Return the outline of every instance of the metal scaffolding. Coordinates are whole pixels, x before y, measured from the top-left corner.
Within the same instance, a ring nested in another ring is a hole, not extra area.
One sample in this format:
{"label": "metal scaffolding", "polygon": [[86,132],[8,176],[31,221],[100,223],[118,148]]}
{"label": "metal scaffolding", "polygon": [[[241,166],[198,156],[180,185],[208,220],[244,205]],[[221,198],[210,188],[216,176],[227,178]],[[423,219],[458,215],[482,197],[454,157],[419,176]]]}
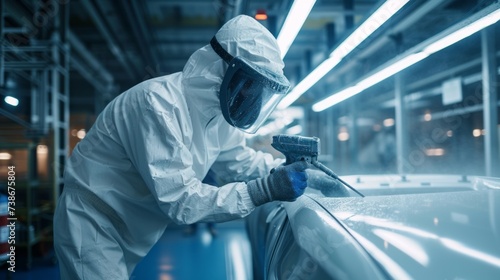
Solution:
{"label": "metal scaffolding", "polygon": [[[68,42],[69,22],[69,0],[63,4],[55,1],[37,3],[35,13],[48,9],[46,5],[53,5],[55,12],[53,14],[43,13],[51,22],[44,25],[38,25],[24,26],[15,31],[14,37],[6,28],[1,28],[2,40],[1,57],[0,82],[4,82],[5,73],[11,72],[28,80],[31,86],[31,108],[30,121],[27,122],[16,116],[2,112],[11,119],[26,128],[28,137],[35,143],[42,137],[50,138],[53,142],[52,155],[54,201],[58,197],[62,187],[62,176],[65,163],[69,153],[69,104],[70,50]],[[31,36],[27,43],[14,40],[20,30],[41,36]],[[52,28],[45,28],[50,32],[41,32],[44,28],[49,26]],[[4,0],[2,0],[2,10],[4,10]],[[2,17],[2,27],[4,27],[4,17]],[[38,28],[36,32],[30,28]]]}
{"label": "metal scaffolding", "polygon": [[[1,37],[0,60],[0,86],[5,87],[5,74],[16,76],[28,81],[30,87],[31,107],[28,120],[2,109],[1,113],[25,129],[25,135],[28,140],[29,162],[36,162],[36,147],[42,138],[52,142],[50,159],[52,163],[51,168],[51,197],[52,213],[63,186],[63,170],[69,154],[69,111],[70,91],[69,87],[70,71],[70,50],[68,42],[69,20],[69,0],[62,3],[58,1],[38,2],[34,4],[34,15],[46,16],[43,22],[21,21],[22,26],[17,28],[5,28],[5,1],[1,0],[0,5],[2,14],[0,28]],[[36,165],[29,164],[26,190],[28,202],[25,206],[26,210],[23,218],[30,227],[32,221],[37,220],[36,214],[40,212],[32,200],[37,198],[30,196],[34,188],[38,187]],[[40,238],[34,238],[27,242],[28,253],[27,266],[30,267],[32,255],[31,248]],[[33,21],[38,19],[33,15]]]}

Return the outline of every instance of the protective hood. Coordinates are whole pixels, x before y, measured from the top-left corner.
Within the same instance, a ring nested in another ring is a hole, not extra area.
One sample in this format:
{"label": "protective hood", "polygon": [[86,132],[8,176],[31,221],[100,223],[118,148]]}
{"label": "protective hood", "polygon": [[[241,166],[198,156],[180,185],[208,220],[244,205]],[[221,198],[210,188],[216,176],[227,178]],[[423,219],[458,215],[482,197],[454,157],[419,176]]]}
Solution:
{"label": "protective hood", "polygon": [[[229,53],[234,56],[242,57],[258,66],[283,76],[284,63],[281,58],[279,47],[273,35],[261,24],[249,16],[241,15],[230,20],[220,28],[220,29],[215,35],[221,46]],[[183,70],[183,89],[191,108],[197,110],[205,119],[209,120],[216,116],[221,116],[221,110],[219,100],[219,91],[226,71],[228,66],[220,56],[216,54],[211,46],[209,44],[196,51],[190,57]]]}

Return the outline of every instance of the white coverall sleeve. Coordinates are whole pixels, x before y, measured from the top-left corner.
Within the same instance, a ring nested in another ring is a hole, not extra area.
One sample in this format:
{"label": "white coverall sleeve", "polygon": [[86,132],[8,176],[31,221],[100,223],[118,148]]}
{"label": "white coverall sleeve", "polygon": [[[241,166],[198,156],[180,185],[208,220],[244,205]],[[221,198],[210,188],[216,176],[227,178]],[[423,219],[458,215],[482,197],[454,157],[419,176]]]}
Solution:
{"label": "white coverall sleeve", "polygon": [[179,119],[182,115],[178,107],[171,104],[158,94],[154,93],[146,93],[146,108],[137,121],[137,127],[131,126],[131,140],[132,160],[152,194],[156,197],[158,203],[163,212],[174,222],[178,224],[189,224],[201,221],[221,222],[243,217],[250,213],[255,207],[249,195],[245,183],[238,183],[228,184],[219,188],[200,182],[192,168],[192,156],[188,148],[183,140],[187,139],[182,128],[187,120]]}
{"label": "white coverall sleeve", "polygon": [[260,151],[257,151],[247,146],[244,133],[236,129],[231,129],[226,136],[220,138],[223,139],[231,139],[230,144],[223,148],[218,158],[211,168],[218,176],[218,178],[222,183],[226,183],[238,181],[247,182],[251,180],[269,175],[271,169],[279,165],[284,162],[284,159],[275,159],[271,154]]}

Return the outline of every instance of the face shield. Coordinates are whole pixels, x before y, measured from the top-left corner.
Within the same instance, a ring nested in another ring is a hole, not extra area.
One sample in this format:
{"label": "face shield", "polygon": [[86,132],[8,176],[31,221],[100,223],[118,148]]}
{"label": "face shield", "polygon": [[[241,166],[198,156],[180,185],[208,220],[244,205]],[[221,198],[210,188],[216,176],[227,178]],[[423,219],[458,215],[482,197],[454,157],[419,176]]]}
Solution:
{"label": "face shield", "polygon": [[210,43],[212,47],[219,56],[229,65],[224,77],[220,90],[219,95],[221,110],[226,121],[233,126],[247,133],[255,133],[264,122],[287,93],[289,88],[289,83],[285,76],[270,71],[254,64],[242,57],[234,57],[225,51],[214,36]]}

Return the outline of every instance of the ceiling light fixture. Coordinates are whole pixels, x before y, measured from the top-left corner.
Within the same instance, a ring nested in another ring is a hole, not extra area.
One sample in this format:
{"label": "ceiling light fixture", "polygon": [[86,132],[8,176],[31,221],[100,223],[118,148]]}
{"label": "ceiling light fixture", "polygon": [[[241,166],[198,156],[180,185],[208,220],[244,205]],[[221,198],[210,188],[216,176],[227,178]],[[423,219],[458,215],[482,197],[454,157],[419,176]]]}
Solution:
{"label": "ceiling light fixture", "polygon": [[355,85],[347,88],[339,92],[337,92],[322,100],[316,103],[312,106],[312,110],[316,112],[320,112],[349,98],[356,95],[370,87],[403,70],[418,62],[428,56],[427,53],[422,53],[412,54],[404,57],[398,60],[394,63],[378,71],[359,82]]}
{"label": "ceiling light fixture", "polygon": [[[375,73],[370,75],[353,86],[347,88],[335,93],[324,99],[316,103],[312,106],[312,110],[316,112],[322,111],[347,99],[388,78],[399,72],[424,59],[430,55],[443,49],[495,23],[500,20],[500,4],[494,4],[479,13],[479,18],[471,22],[470,18],[454,26],[462,26],[459,28],[453,27],[435,36],[436,39],[430,39],[431,42],[423,42],[426,46],[421,48],[422,51],[408,54],[404,54],[397,58],[387,66],[382,66],[380,70],[376,70]],[[444,36],[443,33],[449,33]],[[494,11],[487,12],[492,9]],[[450,32],[449,30],[455,30]]]}
{"label": "ceiling light fixture", "polygon": [[395,122],[396,121],[392,118],[388,118],[384,120],[383,123],[384,127],[390,127],[394,126]]}
{"label": "ceiling light fixture", "polygon": [[255,19],[261,21],[267,20],[268,17],[266,11],[263,9],[258,9],[255,15]]}
{"label": "ceiling light fixture", "polygon": [[334,67],[341,61],[334,58],[329,58],[316,67],[313,71],[294,87],[281,102],[277,106],[278,109],[283,110],[289,107],[294,102],[304,93],[316,83]]}
{"label": "ceiling light fixture", "polygon": [[11,96],[6,96],[4,99],[4,101],[8,104],[12,106],[18,106],[19,102],[20,101],[16,98]]}
{"label": "ceiling light fixture", "polygon": [[301,125],[296,125],[292,127],[291,127],[286,130],[286,134],[292,135],[296,135],[302,133],[303,129]]}
{"label": "ceiling light fixture", "polygon": [[430,54],[437,52],[445,48],[458,42],[463,39],[468,37],[477,32],[497,22],[500,18],[500,9],[498,9],[473,22],[468,25],[453,32],[446,36],[445,36],[424,48],[423,52]]}
{"label": "ceiling light fixture", "polygon": [[388,20],[407,3],[410,1],[408,0],[388,0],[383,4],[372,14],[346,39],[330,54],[330,57],[337,57],[339,60],[345,57]]}
{"label": "ceiling light fixture", "polygon": [[298,84],[292,90],[282,101],[278,106],[279,109],[283,109],[289,106],[330,71],[346,56],[374,32],[406,4],[410,0],[389,0],[385,2],[333,51],[327,59],[316,68]]}
{"label": "ceiling light fixture", "polygon": [[9,153],[5,152],[1,152],[0,155],[0,160],[10,160],[12,157],[13,156]]}
{"label": "ceiling light fixture", "polygon": [[281,58],[284,58],[290,47],[303,25],[316,1],[317,0],[295,0],[292,5],[289,12],[277,37],[277,41],[281,52]]}

